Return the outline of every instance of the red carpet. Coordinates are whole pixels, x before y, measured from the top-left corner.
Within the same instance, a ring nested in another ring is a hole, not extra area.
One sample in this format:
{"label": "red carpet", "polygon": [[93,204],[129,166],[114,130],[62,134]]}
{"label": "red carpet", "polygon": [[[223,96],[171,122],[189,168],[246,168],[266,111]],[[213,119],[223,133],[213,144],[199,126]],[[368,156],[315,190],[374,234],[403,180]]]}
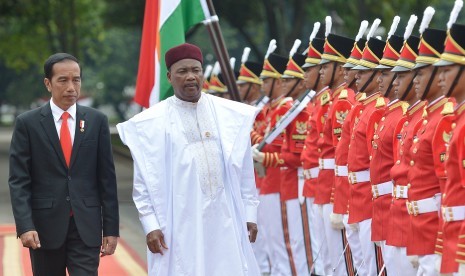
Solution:
{"label": "red carpet", "polygon": [[[0,276],[32,276],[31,267],[28,249],[22,247],[20,240],[16,238],[15,227],[12,225],[0,225]],[[106,276],[140,276],[147,275],[146,266],[140,257],[133,251],[131,247],[127,245],[123,239],[119,239],[118,245],[114,255],[101,258],[99,269],[99,275]]]}

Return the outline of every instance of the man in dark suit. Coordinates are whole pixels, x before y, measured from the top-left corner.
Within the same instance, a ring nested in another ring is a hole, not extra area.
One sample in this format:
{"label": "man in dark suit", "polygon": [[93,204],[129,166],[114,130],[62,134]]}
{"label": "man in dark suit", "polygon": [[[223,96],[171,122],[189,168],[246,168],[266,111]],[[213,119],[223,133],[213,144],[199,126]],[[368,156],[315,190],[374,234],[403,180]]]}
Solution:
{"label": "man in dark suit", "polygon": [[75,104],[81,89],[81,70],[77,58],[65,53],[58,53],[49,57],[44,64],[45,79],[44,83],[51,95],[51,100],[43,106],[20,115],[16,121],[10,149],[10,167],[9,186],[17,233],[24,247],[30,248],[30,254],[34,275],[66,275],[66,268],[70,275],[96,275],[99,263],[99,252],[102,256],[114,254],[119,234],[119,222],[116,180],[109,131],[108,121],[105,115],[93,109]]}

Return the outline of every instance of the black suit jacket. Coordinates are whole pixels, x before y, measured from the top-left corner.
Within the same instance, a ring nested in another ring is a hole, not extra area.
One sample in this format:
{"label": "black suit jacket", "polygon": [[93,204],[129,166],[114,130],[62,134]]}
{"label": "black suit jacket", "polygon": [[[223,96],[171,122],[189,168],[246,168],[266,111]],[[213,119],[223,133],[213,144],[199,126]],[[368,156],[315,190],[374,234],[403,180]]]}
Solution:
{"label": "black suit jacket", "polygon": [[[109,131],[108,121],[105,115],[94,109],[77,105],[75,135],[69,169],[67,168],[51,110],[50,102],[41,107],[24,113],[17,117],[10,148],[10,170],[9,183],[11,199],[16,226],[18,236],[29,230],[37,230],[42,249],[55,249],[61,246],[64,242],[67,232],[71,208],[80,235],[84,243],[88,246],[101,246],[102,236],[119,236],[119,221],[116,180]],[[80,128],[80,121],[85,121],[83,132]]]}

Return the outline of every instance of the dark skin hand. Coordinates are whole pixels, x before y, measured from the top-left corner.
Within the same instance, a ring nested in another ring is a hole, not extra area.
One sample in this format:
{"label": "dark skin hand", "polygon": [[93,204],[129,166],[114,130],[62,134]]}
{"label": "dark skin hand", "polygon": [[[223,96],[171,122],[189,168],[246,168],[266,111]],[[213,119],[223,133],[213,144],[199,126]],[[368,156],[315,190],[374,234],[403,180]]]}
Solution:
{"label": "dark skin hand", "polygon": [[257,225],[256,223],[248,222],[247,223],[247,227],[249,235],[249,241],[252,243],[254,243],[256,239],[258,231]]}
{"label": "dark skin hand", "polygon": [[[161,230],[158,229],[151,232],[146,236],[146,242],[149,249],[153,254],[159,253],[163,256],[163,249],[168,249],[168,248],[164,240],[164,236]],[[251,222],[247,222],[247,227],[249,234],[249,239],[251,243],[254,243],[256,239],[258,231],[257,224]]]}
{"label": "dark skin hand", "polygon": [[164,240],[164,236],[161,230],[160,229],[150,232],[146,237],[146,242],[149,249],[153,254],[159,253],[163,256],[163,249],[168,249],[168,248]]}

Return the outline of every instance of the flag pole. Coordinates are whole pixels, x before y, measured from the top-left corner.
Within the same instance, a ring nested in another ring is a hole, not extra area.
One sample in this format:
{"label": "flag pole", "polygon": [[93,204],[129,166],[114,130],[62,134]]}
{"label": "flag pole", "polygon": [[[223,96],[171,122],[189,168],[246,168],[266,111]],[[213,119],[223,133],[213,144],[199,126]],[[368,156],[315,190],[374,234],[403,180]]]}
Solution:
{"label": "flag pole", "polygon": [[210,36],[216,56],[219,62],[221,69],[222,74],[225,79],[225,83],[231,96],[231,99],[235,101],[240,101],[240,99],[233,70],[230,65],[229,60],[229,55],[226,48],[221,30],[219,23],[219,19],[214,8],[213,4],[211,0],[206,0],[211,17],[204,21]]}

